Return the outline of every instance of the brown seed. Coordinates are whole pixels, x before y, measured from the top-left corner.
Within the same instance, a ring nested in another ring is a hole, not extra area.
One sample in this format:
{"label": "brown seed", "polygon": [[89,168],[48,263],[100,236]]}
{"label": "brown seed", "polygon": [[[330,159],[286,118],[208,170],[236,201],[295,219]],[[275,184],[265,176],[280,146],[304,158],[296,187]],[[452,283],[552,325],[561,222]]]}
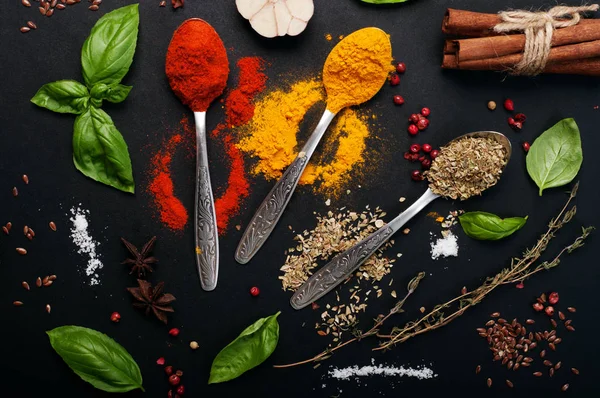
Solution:
{"label": "brown seed", "polygon": [[555,370],[559,370],[561,368],[562,362],[560,361],[556,364],[555,364],[554,368]]}
{"label": "brown seed", "polygon": [[567,328],[566,329],[570,331],[575,331],[575,328],[573,326],[569,325],[565,327]]}
{"label": "brown seed", "polygon": [[567,310],[572,313],[575,313],[576,312],[576,308],[574,307],[568,307]]}
{"label": "brown seed", "polygon": [[566,320],[564,323],[565,326],[569,326],[572,322],[572,320]]}
{"label": "brown seed", "polygon": [[477,374],[479,374],[481,370],[481,365],[477,365],[475,372]]}
{"label": "brown seed", "polygon": [[57,231],[57,229],[56,225],[52,220],[49,224],[50,229],[53,231]]}
{"label": "brown seed", "polygon": [[3,232],[7,235],[9,235],[9,231],[7,227],[6,226],[2,226],[2,228]]}
{"label": "brown seed", "polygon": [[549,332],[548,335],[548,336],[552,336],[556,334],[556,330],[553,330]]}
{"label": "brown seed", "polygon": [[99,6],[97,5],[91,5],[89,8],[88,6],[89,10],[93,11],[97,11],[99,8]]}
{"label": "brown seed", "polygon": [[529,346],[529,349],[533,349],[537,347],[537,343],[536,342],[532,342]]}
{"label": "brown seed", "polygon": [[538,332],[536,332],[535,335],[535,337],[538,342],[542,340],[542,335]]}
{"label": "brown seed", "polygon": [[60,3],[58,5],[57,3],[56,9],[61,10],[65,9],[67,7],[64,4]]}
{"label": "brown seed", "polygon": [[35,237],[35,233],[33,229],[31,228],[30,227],[28,232],[30,232],[28,233],[32,235],[32,237]]}
{"label": "brown seed", "polygon": [[568,382],[567,384],[565,384],[561,387],[561,391],[563,391],[563,392],[568,390],[569,386]]}
{"label": "brown seed", "polygon": [[579,375],[580,373],[578,369],[576,368],[571,368],[572,373],[576,375]]}
{"label": "brown seed", "polygon": [[520,365],[525,367],[529,367],[531,364],[527,362],[521,362]]}
{"label": "brown seed", "polygon": [[43,283],[43,286],[47,287],[53,284],[53,281],[49,280],[47,280],[47,281]]}
{"label": "brown seed", "polygon": [[554,334],[552,337],[551,335],[548,339],[549,342],[553,342],[556,338],[556,337]]}
{"label": "brown seed", "polygon": [[553,363],[552,362],[548,360],[544,360],[543,363],[545,366],[549,366],[549,367],[553,366]]}
{"label": "brown seed", "polygon": [[19,301],[14,301],[13,304],[15,306],[22,306],[23,304],[23,302]]}
{"label": "brown seed", "polygon": [[493,326],[495,323],[495,321],[493,320],[489,320],[486,324],[487,327]]}
{"label": "brown seed", "polygon": [[326,336],[327,334],[326,332],[322,330],[318,330],[317,333],[318,335],[322,336]]}
{"label": "brown seed", "polygon": [[40,277],[39,276],[36,280],[36,285],[39,289],[42,285],[42,281]]}
{"label": "brown seed", "polygon": [[556,328],[557,327],[557,323],[554,319],[550,319],[551,324],[553,328]]}
{"label": "brown seed", "polygon": [[[32,29],[26,26],[24,26],[20,28],[20,30],[22,33],[26,33],[30,31]],[[16,188],[14,188],[13,191],[13,195],[16,196],[18,196],[14,193],[16,192]]]}
{"label": "brown seed", "polygon": [[558,315],[560,320],[563,321],[567,318],[566,317],[560,310],[558,313]]}
{"label": "brown seed", "polygon": [[556,338],[553,343],[556,345],[560,343],[562,340],[561,338]]}
{"label": "brown seed", "polygon": [[480,333],[486,333],[486,329],[484,328],[477,328],[476,330]]}
{"label": "brown seed", "polygon": [[529,363],[533,362],[533,358],[529,357],[525,357],[524,359],[523,357],[523,361]]}
{"label": "brown seed", "polygon": [[521,362],[523,358],[523,355],[519,355],[516,360],[516,362]]}
{"label": "brown seed", "polygon": [[72,5],[76,3],[76,1],[74,0],[66,0],[66,4],[68,5]]}
{"label": "brown seed", "polygon": [[513,371],[516,371],[520,366],[520,364],[519,363],[515,363],[513,367]]}
{"label": "brown seed", "polygon": [[497,321],[497,323],[501,324],[501,325],[506,323],[507,321],[505,319],[501,318],[500,317]]}
{"label": "brown seed", "polygon": [[30,289],[30,288],[29,284],[25,281],[23,281],[22,284],[23,288],[24,288],[29,291]]}
{"label": "brown seed", "polygon": [[159,3],[159,7],[165,7],[166,5],[166,1],[164,0]]}
{"label": "brown seed", "polygon": [[555,372],[554,368],[550,368],[549,371],[549,376],[552,377],[553,377]]}
{"label": "brown seed", "polygon": [[540,298],[542,301],[542,303],[545,303],[546,301],[546,294],[544,293],[542,293],[540,297]]}
{"label": "brown seed", "polygon": [[52,0],[50,4],[50,7],[54,8],[58,4],[58,0]]}
{"label": "brown seed", "polygon": [[45,308],[46,308],[46,312],[50,314],[51,310],[51,307],[48,303]]}
{"label": "brown seed", "polygon": [[23,248],[16,248],[17,253],[19,253],[21,255],[25,255],[27,254],[27,250]]}
{"label": "brown seed", "polygon": [[102,0],[93,0],[92,3],[94,5],[100,5],[102,2]]}
{"label": "brown seed", "polygon": [[509,369],[509,370],[513,367],[514,363],[512,360],[508,362],[507,369]]}
{"label": "brown seed", "polygon": [[465,295],[467,292],[467,288],[465,287],[464,286],[461,290],[461,295]]}
{"label": "brown seed", "polygon": [[533,375],[537,377],[541,377],[543,374],[544,373],[537,371],[539,372],[534,372]]}
{"label": "brown seed", "polygon": [[30,241],[33,240],[33,234],[32,236],[29,232],[26,236]]}
{"label": "brown seed", "polygon": [[492,318],[496,318],[500,316],[500,313],[499,312],[495,312],[490,315]]}
{"label": "brown seed", "polygon": [[46,13],[45,15],[48,17],[51,17],[53,14],[54,13],[54,9],[49,9]]}
{"label": "brown seed", "polygon": [[6,225],[6,228],[10,231],[12,227],[12,223],[10,222],[9,221]]}
{"label": "brown seed", "polygon": [[487,380],[487,386],[490,387],[492,386],[492,380],[493,379],[489,378]]}
{"label": "brown seed", "polygon": [[57,278],[57,276],[53,274],[54,275],[50,275],[49,278],[50,281],[55,281]]}
{"label": "brown seed", "polygon": [[31,4],[29,0],[21,0],[22,5],[26,7],[31,7]]}
{"label": "brown seed", "polygon": [[[12,192],[13,196],[16,197],[18,196],[18,189],[15,187],[13,187]],[[22,30],[20,31],[23,31],[23,28],[27,28],[28,27],[24,27],[20,29]]]}
{"label": "brown seed", "polygon": [[506,383],[509,388],[513,388],[514,384],[513,386],[513,383],[509,380],[507,378]]}
{"label": "brown seed", "polygon": [[46,13],[46,9],[43,7],[38,7],[38,9],[40,13],[40,14],[45,15]]}
{"label": "brown seed", "polygon": [[532,319],[527,319],[526,322],[526,324],[531,325],[535,323],[536,322]]}
{"label": "brown seed", "polygon": [[26,224],[23,229],[23,232],[25,236],[28,234],[29,230],[28,226]]}
{"label": "brown seed", "polygon": [[[37,28],[36,24],[32,21],[28,21],[27,24],[30,28],[35,29]],[[23,180],[25,184],[29,184],[29,179],[27,175],[25,173],[22,177]]]}

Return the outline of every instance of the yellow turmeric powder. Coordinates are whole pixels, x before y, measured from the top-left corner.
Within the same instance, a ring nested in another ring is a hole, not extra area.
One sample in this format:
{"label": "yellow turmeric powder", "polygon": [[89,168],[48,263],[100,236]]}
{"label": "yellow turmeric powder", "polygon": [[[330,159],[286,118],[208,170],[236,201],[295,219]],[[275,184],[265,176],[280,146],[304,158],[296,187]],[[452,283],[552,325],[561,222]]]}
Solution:
{"label": "yellow turmeric powder", "polygon": [[[241,130],[243,138],[237,145],[241,150],[257,158],[257,162],[253,169],[253,174],[259,174],[270,180],[279,178],[287,166],[294,160],[301,145],[296,139],[300,124],[306,112],[318,102],[323,101],[325,96],[321,83],[316,78],[293,83],[289,89],[275,89],[256,103],[254,116],[250,123]],[[340,114],[326,135],[320,147],[321,159],[328,159],[320,162],[315,159],[311,160],[300,180],[300,184],[317,184],[321,191],[327,194],[339,193],[344,184],[349,180],[349,174],[363,164],[369,130],[367,120],[371,116],[361,116],[354,110],[348,109]]]}
{"label": "yellow turmeric powder", "polygon": [[392,50],[389,36],[380,29],[371,27],[356,31],[345,38],[336,45],[330,53],[325,63],[323,71],[323,82],[328,95],[327,108],[335,114],[345,107],[360,104],[372,98],[381,88],[385,82],[389,72],[393,70],[392,61]]}

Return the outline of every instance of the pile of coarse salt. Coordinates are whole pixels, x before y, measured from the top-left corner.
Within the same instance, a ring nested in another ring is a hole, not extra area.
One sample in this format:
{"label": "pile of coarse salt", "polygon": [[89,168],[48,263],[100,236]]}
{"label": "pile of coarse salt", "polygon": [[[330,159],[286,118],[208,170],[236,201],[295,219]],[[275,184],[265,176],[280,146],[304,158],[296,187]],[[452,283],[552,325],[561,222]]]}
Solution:
{"label": "pile of coarse salt", "polygon": [[358,379],[360,377],[372,376],[373,375],[405,377],[412,377],[420,379],[431,379],[438,376],[433,371],[433,370],[423,365],[423,366],[415,368],[399,366],[401,367],[377,365],[376,366],[372,358],[371,365],[361,367],[355,366],[344,368],[334,368],[328,372],[329,376],[336,379],[344,380],[348,380],[352,378]]}
{"label": "pile of coarse salt", "polygon": [[458,255],[458,245],[457,236],[453,234],[450,230],[446,230],[442,232],[443,237],[438,239],[436,242],[431,242],[431,258],[435,260],[441,257],[448,257],[452,256],[457,257]]}
{"label": "pile of coarse salt", "polygon": [[100,244],[91,237],[88,231],[88,220],[89,210],[82,209],[79,207],[72,207],[70,211],[72,215],[70,219],[73,225],[71,229],[71,237],[73,241],[78,247],[78,254],[86,254],[88,257],[87,265],[85,269],[86,276],[90,276],[89,285],[97,285],[100,283],[98,271],[103,268],[103,263],[98,259],[99,255],[96,253],[96,249]]}

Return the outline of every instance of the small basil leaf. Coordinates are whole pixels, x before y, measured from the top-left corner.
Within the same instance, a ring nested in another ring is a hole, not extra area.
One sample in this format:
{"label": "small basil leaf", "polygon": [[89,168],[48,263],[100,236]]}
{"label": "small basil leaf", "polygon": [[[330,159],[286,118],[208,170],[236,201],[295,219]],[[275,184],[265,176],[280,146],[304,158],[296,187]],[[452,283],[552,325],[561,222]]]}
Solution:
{"label": "small basil leaf", "polygon": [[90,99],[90,103],[93,107],[97,108],[101,108],[103,102],[102,99],[92,98]]}
{"label": "small basil leaf", "polygon": [[562,120],[539,136],[531,146],[526,159],[527,171],[539,188],[539,195],[541,196],[544,189],[566,185],[574,179],[580,169],[583,159],[581,143],[580,132],[575,120],[571,118],[567,118]]}
{"label": "small basil leaf", "polygon": [[94,330],[77,326],[62,326],[46,332],[50,338],[50,342],[53,348],[73,371],[85,381],[91,384],[96,388],[108,392],[126,392],[139,388],[143,390],[141,372],[136,362],[124,348],[106,335]]}
{"label": "small basil leaf", "polygon": [[[125,100],[129,94],[133,87],[120,84],[115,84],[108,86],[101,83],[96,85],[92,89],[92,97],[106,100],[113,103],[119,103]],[[97,90],[93,90],[98,86],[100,86]]]}
{"label": "small basil leaf", "polygon": [[464,231],[469,237],[480,240],[498,240],[511,235],[523,227],[526,222],[528,217],[515,217],[503,219],[491,213],[483,212],[469,212],[459,216],[460,223]]}
{"label": "small basil leaf", "polygon": [[127,146],[123,137],[117,129],[109,115],[101,109],[90,107],[76,119],[74,127],[73,146],[73,157],[76,168],[85,175],[95,180],[123,191],[133,193],[135,186],[132,173],[132,168]]}
{"label": "small basil leaf", "polygon": [[222,350],[216,357],[213,362],[210,373],[209,384],[224,382],[238,377],[245,372],[259,365],[267,359],[273,352],[277,345],[279,337],[279,326],[277,319],[280,312],[269,317],[260,319],[246,329],[231,343]]}
{"label": "small basil leaf", "polygon": [[43,85],[30,101],[39,106],[60,113],[64,113],[81,114],[87,108],[90,95],[86,86],[74,80],[61,80]]}
{"label": "small basil leaf", "polygon": [[98,83],[103,83],[108,85],[119,83],[127,73],[132,63],[137,41],[139,22],[139,16],[138,3],[119,8],[101,17],[92,29],[90,34],[83,45],[81,58],[84,81],[88,87],[92,87]]}

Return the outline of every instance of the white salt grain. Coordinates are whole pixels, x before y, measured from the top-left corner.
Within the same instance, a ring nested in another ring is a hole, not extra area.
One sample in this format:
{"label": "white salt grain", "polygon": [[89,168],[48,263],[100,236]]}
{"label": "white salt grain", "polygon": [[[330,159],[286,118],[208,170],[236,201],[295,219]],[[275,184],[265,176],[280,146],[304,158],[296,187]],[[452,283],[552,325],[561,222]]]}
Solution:
{"label": "white salt grain", "polygon": [[431,258],[435,260],[440,257],[458,256],[458,246],[457,237],[452,232],[448,230],[444,237],[439,239],[435,242],[431,242]]}
{"label": "white salt grain", "polygon": [[82,209],[79,207],[74,207],[70,209],[72,216],[70,219],[73,225],[71,229],[71,236],[73,243],[77,245],[79,254],[83,254],[89,256],[85,270],[85,274],[90,277],[89,281],[89,285],[97,285],[100,283],[98,271],[103,268],[103,263],[99,260],[99,256],[96,252],[96,248],[100,244],[90,236],[88,230],[89,223],[88,222],[89,210]]}
{"label": "white salt grain", "polygon": [[402,366],[398,367],[390,366],[374,365],[374,361],[372,361],[372,365],[360,367],[356,366],[344,368],[334,368],[328,372],[330,376],[336,379],[347,380],[351,378],[356,378],[376,375],[380,375],[386,377],[390,376],[405,377],[412,377],[420,379],[431,379],[437,376],[430,367],[422,366],[417,368],[405,367]]}

